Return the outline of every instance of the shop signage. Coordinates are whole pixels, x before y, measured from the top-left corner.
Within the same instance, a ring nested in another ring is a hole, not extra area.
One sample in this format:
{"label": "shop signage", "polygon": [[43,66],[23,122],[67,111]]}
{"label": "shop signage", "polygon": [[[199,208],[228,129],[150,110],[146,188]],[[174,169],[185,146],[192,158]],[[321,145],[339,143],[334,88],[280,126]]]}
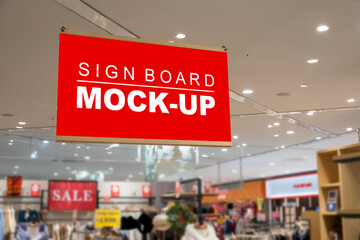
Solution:
{"label": "shop signage", "polygon": [[49,180],[49,187],[48,206],[49,210],[95,210],[97,203],[97,182],[93,181],[59,181]]}
{"label": "shop signage", "polygon": [[179,193],[180,191],[180,180],[176,180],[175,183],[175,193]]}
{"label": "shop signage", "polygon": [[205,181],[204,193],[208,194],[211,193],[211,183],[212,182],[208,181],[206,183]]}
{"label": "shop signage", "polygon": [[33,197],[39,197],[41,194],[41,188],[40,184],[31,184],[30,189],[30,196]]}
{"label": "shop signage", "polygon": [[57,141],[93,142],[111,142],[137,144],[154,144],[204,146],[231,146],[227,53],[221,48],[214,48],[165,42],[147,41],[141,39],[104,35],[87,34],[71,31],[66,31],[60,34],[59,47],[58,90],[57,115]]}
{"label": "shop signage", "polygon": [[108,209],[96,209],[95,214],[95,228],[99,229],[107,227],[110,227],[119,229],[121,226],[121,212],[120,210]]}
{"label": "shop signage", "polygon": [[318,176],[315,172],[311,174],[308,174],[289,177],[279,178],[272,179],[266,180],[266,197],[269,199],[286,198],[309,197],[318,195]]}
{"label": "shop signage", "polygon": [[120,186],[118,185],[111,185],[111,197],[120,197]]}
{"label": "shop signage", "polygon": [[192,193],[198,193],[198,184],[197,183],[193,183],[192,188]]}
{"label": "shop signage", "polygon": [[142,188],[142,196],[145,197],[151,197],[151,186],[149,185],[143,185]]}

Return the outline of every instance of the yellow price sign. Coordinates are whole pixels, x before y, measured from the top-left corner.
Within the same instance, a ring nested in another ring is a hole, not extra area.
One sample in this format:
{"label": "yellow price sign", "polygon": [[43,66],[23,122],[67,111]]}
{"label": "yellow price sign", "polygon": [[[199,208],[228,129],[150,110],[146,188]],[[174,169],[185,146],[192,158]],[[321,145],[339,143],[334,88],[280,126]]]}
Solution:
{"label": "yellow price sign", "polygon": [[95,228],[100,229],[106,227],[121,228],[121,212],[120,210],[108,209],[96,209],[95,214]]}

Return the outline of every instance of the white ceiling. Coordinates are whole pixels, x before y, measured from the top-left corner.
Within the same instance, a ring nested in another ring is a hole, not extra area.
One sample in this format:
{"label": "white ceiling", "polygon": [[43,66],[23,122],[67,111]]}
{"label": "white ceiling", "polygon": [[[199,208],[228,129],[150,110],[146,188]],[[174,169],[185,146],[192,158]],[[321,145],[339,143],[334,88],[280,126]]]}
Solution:
{"label": "white ceiling", "polygon": [[[356,0],[281,1],[251,0],[222,0],[174,1],[158,0],[150,1],[140,0],[108,1],[92,0],[83,1],[97,12],[97,26],[61,5],[69,0],[31,0],[1,0],[0,7],[0,133],[25,136],[19,137],[0,135],[0,176],[11,175],[15,171],[27,178],[47,179],[56,177],[52,173],[59,172],[58,178],[72,177],[73,170],[108,171],[106,178],[113,180],[124,180],[131,174],[134,180],[143,180],[144,162],[136,162],[137,146],[121,145],[108,154],[105,145],[89,144],[90,148],[86,153],[84,144],[78,149],[75,144],[54,143],[56,110],[58,42],[59,28],[64,24],[67,28],[82,31],[102,33],[110,32],[110,25],[100,17],[104,16],[144,38],[222,47],[223,42],[229,50],[229,74],[230,88],[235,94],[246,97],[244,102],[230,99],[232,134],[239,137],[233,141],[233,147],[224,152],[219,148],[200,148],[200,154],[209,157],[201,157],[196,174],[208,180],[217,181],[217,166],[211,165],[223,160],[221,181],[233,181],[236,176],[229,175],[238,163],[235,159],[244,156],[244,179],[258,178],[262,174],[266,177],[312,170],[316,170],[315,155],[316,150],[353,143],[357,141],[355,132],[347,134],[346,128],[351,127],[355,129],[360,126],[360,69],[358,65],[360,58],[360,2]],[[327,32],[316,32],[316,26],[326,23],[331,29]],[[25,121],[27,130],[13,131],[19,121]],[[174,171],[159,167],[160,171],[172,179]],[[188,36],[181,41],[174,37],[180,31]],[[242,90],[252,88],[255,93],[243,96]],[[307,64],[306,59],[319,58],[319,63]],[[54,163],[54,159],[71,159],[68,163]],[[312,117],[305,114],[308,110],[318,110]],[[316,137],[329,137],[330,140],[314,141]],[[36,159],[30,158],[32,151],[39,151]],[[281,92],[291,93],[286,97],[276,96]],[[355,103],[346,103],[348,98],[355,98]],[[302,83],[310,84],[308,88],[299,88]],[[279,122],[280,126],[267,128],[275,122]],[[282,112],[300,112],[283,116]],[[236,146],[247,143],[242,154],[242,148]],[[291,146],[290,148],[276,150],[281,146]],[[43,139],[50,140],[49,144],[43,144]],[[85,156],[90,156],[90,160],[83,162]],[[338,111],[351,106],[352,110]],[[9,112],[13,117],[1,116]],[[14,140],[14,145],[8,145],[9,140]],[[291,135],[285,133],[290,130],[295,131]],[[30,149],[29,137],[33,137]],[[18,170],[13,169],[15,165],[20,166]],[[276,166],[268,166],[273,161]],[[280,134],[275,139],[274,134]],[[310,144],[298,146],[303,143]]]}

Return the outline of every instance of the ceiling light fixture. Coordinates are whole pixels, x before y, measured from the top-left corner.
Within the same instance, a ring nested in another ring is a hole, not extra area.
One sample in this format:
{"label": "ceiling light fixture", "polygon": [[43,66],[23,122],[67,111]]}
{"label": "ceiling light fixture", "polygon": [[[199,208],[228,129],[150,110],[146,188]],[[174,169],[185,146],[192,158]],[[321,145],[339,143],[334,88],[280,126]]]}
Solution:
{"label": "ceiling light fixture", "polygon": [[66,145],[67,144],[63,142],[62,145]]}
{"label": "ceiling light fixture", "polygon": [[281,123],[276,122],[272,125],[277,126],[281,125],[279,124]]}
{"label": "ceiling light fixture", "polygon": [[9,140],[9,142],[13,143],[15,141],[13,140]]}
{"label": "ceiling light fixture", "polygon": [[287,146],[282,145],[281,148],[285,148]]}
{"label": "ceiling light fixture", "polygon": [[352,98],[347,100],[348,103],[352,103],[355,102],[355,99]]}
{"label": "ceiling light fixture", "polygon": [[273,166],[276,164],[273,162],[272,162],[268,165]]}
{"label": "ceiling light fixture", "polygon": [[81,147],[80,146],[76,146],[76,148],[80,149]]}
{"label": "ceiling light fixture", "polygon": [[271,128],[274,126],[270,124],[266,127]]}
{"label": "ceiling light fixture", "polygon": [[311,64],[316,63],[320,60],[316,59],[310,59],[306,61],[308,62],[307,63]]}
{"label": "ceiling light fixture", "polygon": [[320,32],[324,32],[329,30],[329,27],[325,25],[321,25],[317,27],[317,31]]}
{"label": "ceiling light fixture", "polygon": [[85,148],[87,149],[92,149],[89,147],[89,146]]}
{"label": "ceiling light fixture", "polygon": [[274,134],[274,137],[279,137],[279,134]]}
{"label": "ceiling light fixture", "polygon": [[10,145],[10,146],[14,144],[10,142],[7,144]]}
{"label": "ceiling light fixture", "polygon": [[50,142],[48,140],[44,140],[43,142],[44,144],[48,144]]}
{"label": "ceiling light fixture", "polygon": [[350,127],[346,128],[346,131],[350,131],[354,130]]}
{"label": "ceiling light fixture", "polygon": [[314,112],[312,111],[310,111],[305,114],[309,116],[315,115],[314,114]]}
{"label": "ceiling light fixture", "polygon": [[143,175],[143,172],[139,172],[139,175]]}
{"label": "ceiling light fixture", "polygon": [[277,150],[280,148],[278,147],[273,148]]}
{"label": "ceiling light fixture", "polygon": [[77,153],[73,155],[76,157],[79,155]]}
{"label": "ceiling light fixture", "polygon": [[242,143],[242,146],[245,147],[248,145],[246,143]]}
{"label": "ceiling light fixture", "polygon": [[16,165],[15,164],[14,169],[19,169],[19,167],[20,166]]}
{"label": "ceiling light fixture", "polygon": [[308,84],[301,84],[300,87],[303,88],[307,88],[308,86]]}
{"label": "ceiling light fixture", "polygon": [[252,94],[253,92],[254,91],[250,89],[246,89],[241,92],[244,94]]}
{"label": "ceiling light fixture", "polygon": [[23,125],[27,124],[25,123],[27,122],[18,122],[18,124]]}
{"label": "ceiling light fixture", "polygon": [[316,137],[316,141],[317,140],[323,139],[320,137]]}
{"label": "ceiling light fixture", "polygon": [[24,127],[18,126],[15,127],[18,129],[22,129]]}
{"label": "ceiling light fixture", "polygon": [[17,174],[18,172],[17,171],[13,171],[13,174]]}
{"label": "ceiling light fixture", "polygon": [[295,133],[294,132],[293,130],[288,130],[290,131],[285,132],[290,135]]}
{"label": "ceiling light fixture", "polygon": [[182,33],[178,33],[176,36],[177,39],[182,39],[186,38],[186,35]]}
{"label": "ceiling light fixture", "polygon": [[111,155],[113,153],[111,152],[107,152],[107,154]]}
{"label": "ceiling light fixture", "polygon": [[70,166],[66,166],[66,169],[69,170],[72,168]]}
{"label": "ceiling light fixture", "polygon": [[55,171],[53,175],[56,176],[58,176],[60,174],[56,172]]}
{"label": "ceiling light fixture", "polygon": [[113,167],[109,167],[109,171],[113,171],[115,169]]}
{"label": "ceiling light fixture", "polygon": [[90,160],[90,156],[85,156],[84,159],[86,160]]}
{"label": "ceiling light fixture", "polygon": [[231,171],[234,173],[236,173],[238,171],[235,169]]}
{"label": "ceiling light fixture", "polygon": [[164,174],[160,174],[159,177],[160,179],[165,178],[166,175]]}
{"label": "ceiling light fixture", "polygon": [[68,180],[72,180],[72,178],[70,177],[68,177]]}
{"label": "ceiling light fixture", "polygon": [[207,158],[208,156],[209,155],[203,154],[202,153],[202,157]]}
{"label": "ceiling light fixture", "polygon": [[220,150],[224,152],[228,151],[228,149],[224,148]]}
{"label": "ceiling light fixture", "polygon": [[236,135],[233,136],[234,139],[238,139],[238,136]]}

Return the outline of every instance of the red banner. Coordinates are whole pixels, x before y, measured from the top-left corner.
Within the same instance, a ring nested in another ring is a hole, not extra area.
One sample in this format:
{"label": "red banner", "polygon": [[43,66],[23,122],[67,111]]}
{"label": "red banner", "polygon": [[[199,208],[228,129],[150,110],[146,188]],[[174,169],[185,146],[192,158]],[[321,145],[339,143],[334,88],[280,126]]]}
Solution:
{"label": "red banner", "polygon": [[97,182],[91,181],[49,181],[49,200],[48,198],[49,207],[48,205],[49,210],[95,210],[97,203]]}
{"label": "red banner", "polygon": [[212,182],[209,181],[205,182],[204,193],[211,193],[211,183]]}
{"label": "red banner", "polygon": [[30,196],[33,197],[39,197],[41,194],[41,185],[39,184],[31,184],[30,191]]}
{"label": "red banner", "polygon": [[176,180],[175,183],[175,193],[179,193],[180,191],[180,180]]}
{"label": "red banner", "polygon": [[118,185],[111,185],[111,197],[120,197],[120,186]]}
{"label": "red banner", "polygon": [[192,187],[192,193],[198,193],[198,184],[196,183],[194,183]]}
{"label": "red banner", "polygon": [[142,196],[145,197],[151,197],[151,186],[149,185],[143,185],[142,188]]}
{"label": "red banner", "polygon": [[149,144],[166,144],[220,146],[231,146],[227,53],[222,48],[210,48],[188,45],[179,45],[166,42],[153,42],[130,38],[124,38],[107,35],[98,37],[80,36],[84,34],[69,31],[60,34],[59,53],[57,119],[57,141],[86,141]]}

